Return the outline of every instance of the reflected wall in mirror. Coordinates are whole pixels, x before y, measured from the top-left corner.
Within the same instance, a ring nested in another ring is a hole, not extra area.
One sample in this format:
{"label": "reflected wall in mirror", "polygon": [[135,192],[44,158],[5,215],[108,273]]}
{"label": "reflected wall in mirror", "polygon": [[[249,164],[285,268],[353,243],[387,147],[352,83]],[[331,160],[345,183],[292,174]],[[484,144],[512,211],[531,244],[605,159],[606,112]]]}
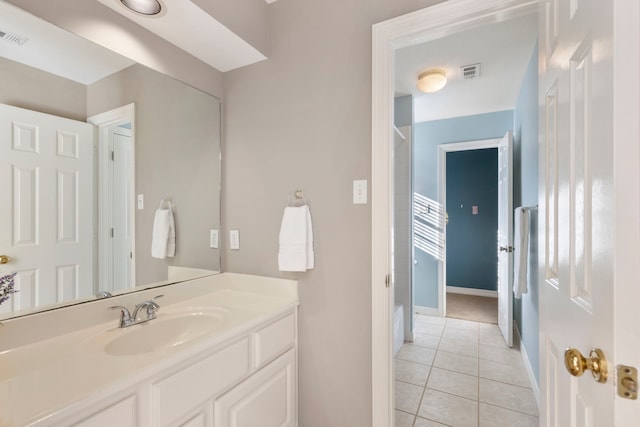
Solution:
{"label": "reflected wall in mirror", "polygon": [[[220,228],[220,100],[155,71],[130,61],[43,21],[13,6],[0,1],[0,30],[27,39],[23,44],[0,39],[0,180],[0,255],[7,255],[10,262],[0,265],[0,275],[16,271],[15,288],[18,292],[0,306],[1,319],[94,299],[98,292],[123,293],[216,273],[220,270],[219,250],[211,247],[210,232]],[[175,256],[163,256],[163,250],[152,255],[152,240],[166,250],[172,234],[167,231],[169,203],[172,209],[175,239]],[[164,204],[155,225],[156,212],[163,200]]]}

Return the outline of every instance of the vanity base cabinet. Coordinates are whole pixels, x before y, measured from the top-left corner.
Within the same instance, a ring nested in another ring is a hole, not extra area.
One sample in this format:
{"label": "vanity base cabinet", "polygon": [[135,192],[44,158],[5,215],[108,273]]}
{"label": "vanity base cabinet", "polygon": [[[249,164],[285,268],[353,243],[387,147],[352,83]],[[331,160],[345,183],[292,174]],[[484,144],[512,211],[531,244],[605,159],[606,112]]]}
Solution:
{"label": "vanity base cabinet", "polygon": [[93,427],[297,427],[297,312],[295,308],[281,313],[231,338],[225,343],[188,358],[179,359],[145,378],[134,383],[101,391],[57,412],[46,418],[27,425],[41,427],[66,426]]}
{"label": "vanity base cabinet", "polygon": [[214,427],[295,427],[297,417],[296,402],[297,398],[296,387],[297,383],[296,372],[296,352],[292,349],[287,352],[216,400],[214,404]]}

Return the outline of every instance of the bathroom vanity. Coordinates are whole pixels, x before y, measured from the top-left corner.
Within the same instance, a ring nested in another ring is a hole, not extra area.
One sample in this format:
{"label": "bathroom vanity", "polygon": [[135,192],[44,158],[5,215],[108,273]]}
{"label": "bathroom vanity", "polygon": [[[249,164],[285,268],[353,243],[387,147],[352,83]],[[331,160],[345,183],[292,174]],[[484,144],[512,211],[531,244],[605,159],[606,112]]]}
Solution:
{"label": "bathroom vanity", "polygon": [[[242,427],[297,426],[297,281],[225,273],[168,286],[6,321],[0,327],[0,339],[3,351],[0,355],[0,426],[190,426]],[[114,305],[132,306],[157,295],[164,294],[157,302],[161,306],[155,319],[125,328],[118,327],[119,312],[107,310]],[[27,341],[23,335],[29,333],[31,338]]]}

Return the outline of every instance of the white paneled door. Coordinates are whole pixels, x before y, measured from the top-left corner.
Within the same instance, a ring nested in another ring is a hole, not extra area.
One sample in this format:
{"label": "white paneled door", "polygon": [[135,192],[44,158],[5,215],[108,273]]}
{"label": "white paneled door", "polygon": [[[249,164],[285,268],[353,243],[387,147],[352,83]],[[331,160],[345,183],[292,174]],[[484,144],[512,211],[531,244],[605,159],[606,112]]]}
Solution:
{"label": "white paneled door", "polygon": [[94,253],[93,233],[93,130],[90,124],[0,104],[0,210],[0,254],[9,256],[10,262],[0,266],[0,273],[17,272],[16,289],[20,291],[0,307],[0,312],[14,311],[53,304],[65,300],[71,300],[92,294]]}
{"label": "white paneled door", "polygon": [[[617,300],[626,301],[636,294],[637,278],[625,274],[624,258],[637,252],[637,236],[628,244],[614,236],[637,233],[639,217],[637,210],[637,126],[624,138],[627,124],[638,122],[638,74],[626,81],[632,83],[623,89],[624,67],[634,67],[637,72],[638,50],[624,51],[616,35],[623,27],[616,27],[616,20],[631,14],[631,29],[638,26],[638,6],[629,1],[575,0],[542,0],[539,15],[540,62],[539,66],[540,210],[539,243],[543,254],[540,258],[540,349],[541,425],[551,427],[637,426],[638,420],[629,418],[621,410],[628,402],[635,403],[635,414],[639,413],[637,403],[618,396],[616,388],[616,364],[631,363],[638,357],[624,358],[625,349],[638,348],[638,333],[633,340],[623,341],[633,325],[616,322]],[[593,349],[599,349],[607,360],[578,376],[571,376],[568,368],[574,368],[577,375],[584,366],[580,354],[589,360]],[[634,30],[620,35],[626,39],[636,39],[631,45],[638,46],[638,31]],[[608,368],[606,379],[601,372],[597,381],[598,366]],[[620,191],[628,180],[634,193]],[[620,108],[630,101],[632,109]],[[630,115],[621,121],[621,113]]]}
{"label": "white paneled door", "polygon": [[512,164],[513,152],[513,146],[512,135],[510,131],[502,139],[498,146],[498,233],[497,240],[498,262],[498,292],[499,296],[498,313],[498,325],[507,345],[511,347],[513,343],[513,301],[512,292],[513,270],[513,250],[512,246],[513,238],[513,168]]}

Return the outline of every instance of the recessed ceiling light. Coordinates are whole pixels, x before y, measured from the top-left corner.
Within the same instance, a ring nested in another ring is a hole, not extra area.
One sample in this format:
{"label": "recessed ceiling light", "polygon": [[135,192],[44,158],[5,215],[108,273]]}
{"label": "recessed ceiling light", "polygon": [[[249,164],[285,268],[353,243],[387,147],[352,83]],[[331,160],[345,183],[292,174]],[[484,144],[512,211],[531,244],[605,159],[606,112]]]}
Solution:
{"label": "recessed ceiling light", "polygon": [[122,4],[134,12],[139,13],[145,15],[156,15],[160,13],[162,9],[161,3],[157,0],[120,0]]}

